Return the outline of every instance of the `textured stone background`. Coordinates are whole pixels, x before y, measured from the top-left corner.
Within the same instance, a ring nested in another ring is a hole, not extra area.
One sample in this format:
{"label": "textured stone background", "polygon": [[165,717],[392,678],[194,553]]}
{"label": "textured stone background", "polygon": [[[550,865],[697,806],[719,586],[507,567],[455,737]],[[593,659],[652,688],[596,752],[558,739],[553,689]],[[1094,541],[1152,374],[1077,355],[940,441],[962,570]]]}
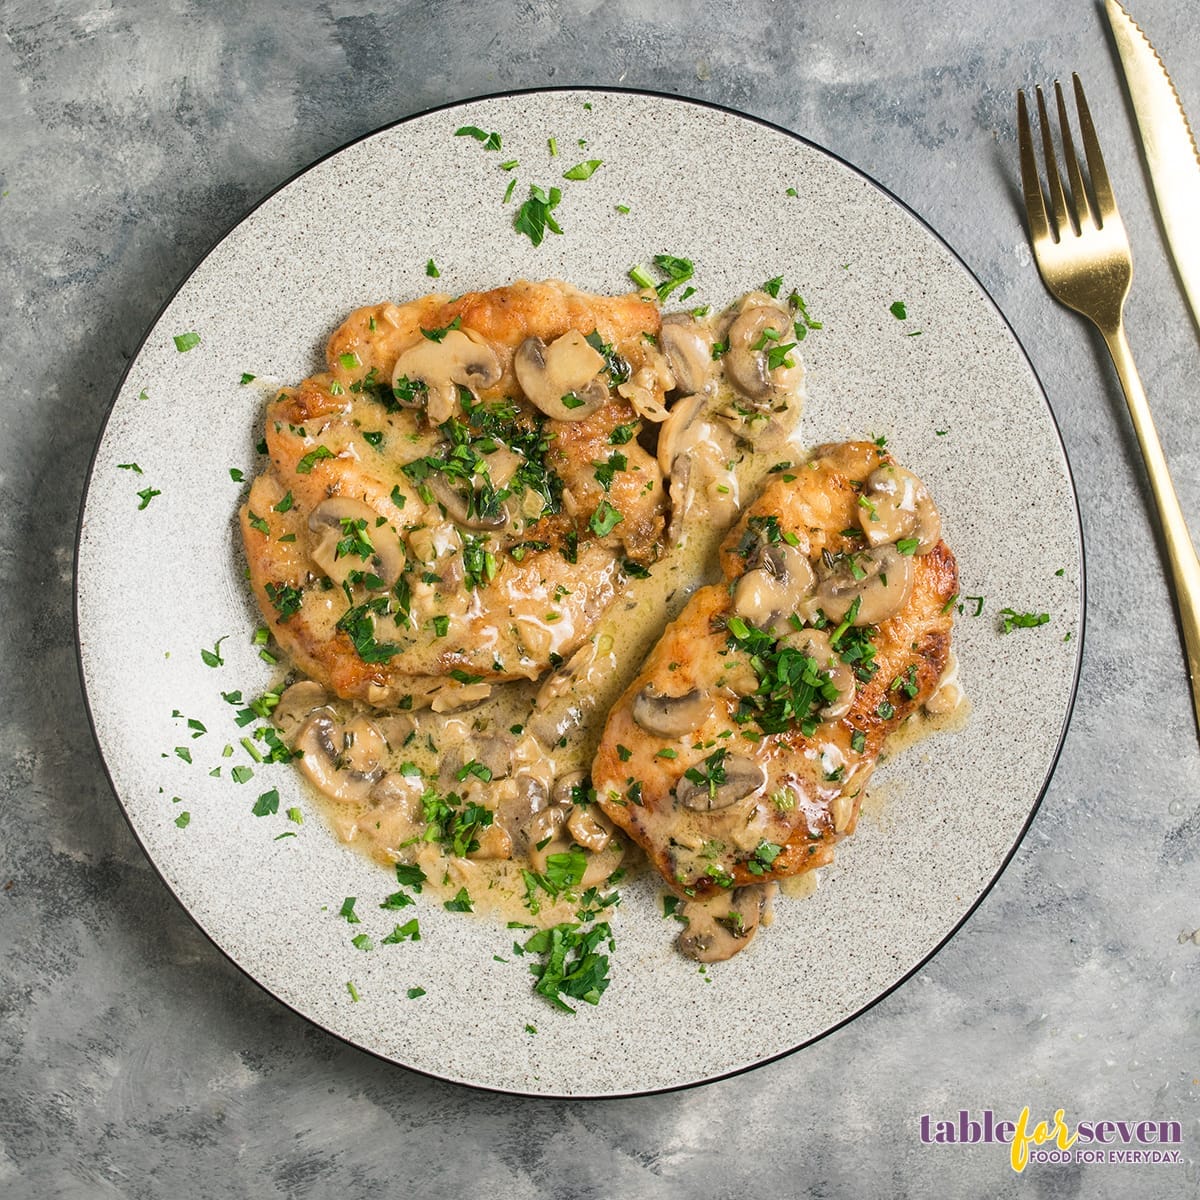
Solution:
{"label": "textured stone background", "polygon": [[[6,0],[0,10],[0,346],[5,437],[0,441],[0,699],[0,1194],[9,1197],[338,1197],[486,1195],[518,1198],[963,1195],[1200,1195],[1200,991],[1200,762],[1179,643],[1147,512],[1148,490],[1118,390],[1098,340],[1046,295],[1035,277],[1016,205],[1013,89],[1076,69],[1085,76],[1140,269],[1129,311],[1132,338],[1192,526],[1200,534],[1200,423],[1195,420],[1199,345],[1162,247],[1100,8],[1092,0],[838,4],[543,0],[299,5],[191,0]],[[504,88],[568,83],[643,86],[725,103],[797,130],[843,155],[897,193],[936,227],[984,281],[1028,348],[1062,426],[1081,495],[1089,566],[1089,620],[1080,697],[1059,768],[1038,817],[1004,877],[955,939],[907,985],[846,1028],[792,1058],[724,1083],[657,1098],[572,1104],[501,1098],[419,1078],[336,1042],[264,995],[198,933],[136,847],[106,782],[81,704],[72,634],[71,563],[77,508],[89,456],[121,369],[160,304],[219,234],[289,175],[346,140],[423,107]],[[1011,1117],[1027,1103],[1040,1115],[1180,1119],[1186,1132],[1182,1167],[1031,1167],[1018,1179],[995,1148],[924,1148],[917,1139],[918,1115],[988,1107]],[[1168,62],[1193,116],[1200,117],[1200,31],[1192,4],[1137,0],[1137,14]]]}

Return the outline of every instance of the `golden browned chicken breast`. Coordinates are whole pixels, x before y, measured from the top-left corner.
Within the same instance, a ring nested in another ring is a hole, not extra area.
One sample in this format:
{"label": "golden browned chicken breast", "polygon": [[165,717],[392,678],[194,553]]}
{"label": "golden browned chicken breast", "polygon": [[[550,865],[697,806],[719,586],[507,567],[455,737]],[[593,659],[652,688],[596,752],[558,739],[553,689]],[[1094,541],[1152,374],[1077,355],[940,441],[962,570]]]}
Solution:
{"label": "golden browned chicken breast", "polygon": [[642,566],[656,558],[663,529],[664,492],[659,464],[638,444],[639,412],[663,410],[663,386],[672,382],[656,343],[661,317],[652,296],[591,296],[555,281],[364,308],[353,313],[329,340],[327,371],[279,392],[266,411],[269,466],[254,483],[240,517],[253,589],[274,636],[300,670],[344,698],[382,705],[413,701],[448,707],[480,698],[494,682],[536,677],[580,647],[620,587],[626,564]]}
{"label": "golden browned chicken breast", "polygon": [[774,478],[731,531],[721,548],[725,583],[700,589],[665,633],[608,718],[592,774],[602,811],[639,843],[673,890],[698,902],[684,905],[692,921],[680,944],[697,958],[727,957],[754,931],[767,882],[831,862],[834,844],[854,830],[864,788],[888,735],[932,695],[948,664],[957,564],[940,537],[940,516],[923,484],[872,442],[819,446],[805,464]]}

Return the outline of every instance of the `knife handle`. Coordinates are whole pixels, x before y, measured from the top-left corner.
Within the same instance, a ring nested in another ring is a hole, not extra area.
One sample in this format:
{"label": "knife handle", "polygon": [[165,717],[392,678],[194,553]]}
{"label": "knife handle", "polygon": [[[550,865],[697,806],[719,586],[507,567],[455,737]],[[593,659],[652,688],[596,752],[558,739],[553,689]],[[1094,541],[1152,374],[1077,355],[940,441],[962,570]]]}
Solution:
{"label": "knife handle", "polygon": [[1121,382],[1144,459],[1160,518],[1186,650],[1197,728],[1200,733],[1200,564],[1171,478],[1163,451],[1122,324],[1118,323],[1115,327],[1102,330]]}

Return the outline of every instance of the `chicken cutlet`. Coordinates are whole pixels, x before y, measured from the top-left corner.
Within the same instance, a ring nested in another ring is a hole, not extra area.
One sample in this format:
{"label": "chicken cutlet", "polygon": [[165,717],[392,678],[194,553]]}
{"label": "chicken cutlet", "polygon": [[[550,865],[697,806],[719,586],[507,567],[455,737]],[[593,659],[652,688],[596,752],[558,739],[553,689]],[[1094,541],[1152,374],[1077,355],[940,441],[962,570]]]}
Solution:
{"label": "chicken cutlet", "polygon": [[609,715],[591,775],[602,811],[641,846],[683,905],[690,924],[680,937],[681,950],[704,961],[727,957],[750,941],[773,881],[830,863],[836,843],[854,831],[864,789],[889,735],[934,693],[948,665],[957,570],[954,557],[940,537],[940,516],[924,484],[872,441],[818,446],[807,463],[775,477],[727,535],[720,552],[724,582],[698,590],[658,643]]}
{"label": "chicken cutlet", "polygon": [[253,591],[274,636],[300,671],[341,697],[380,706],[411,703],[450,707],[479,699],[498,681],[536,678],[580,647],[616,594],[628,569],[642,570],[657,557],[663,533],[665,498],[661,468],[637,441],[641,413],[665,416],[664,387],[674,383],[656,346],[662,318],[652,295],[596,296],[552,280],[358,309],[329,338],[326,371],[278,392],[266,411],[268,466],[252,485],[240,518]]}

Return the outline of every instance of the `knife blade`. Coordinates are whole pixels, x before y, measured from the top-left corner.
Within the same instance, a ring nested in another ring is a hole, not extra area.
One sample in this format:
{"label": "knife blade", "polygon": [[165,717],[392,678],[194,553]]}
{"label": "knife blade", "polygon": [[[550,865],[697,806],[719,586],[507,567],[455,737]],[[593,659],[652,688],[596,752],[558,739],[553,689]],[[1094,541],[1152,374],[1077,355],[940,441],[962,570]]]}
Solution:
{"label": "knife blade", "polygon": [[1159,54],[1134,19],[1117,0],[1106,0],[1106,10],[1133,104],[1152,181],[1154,194],[1173,258],[1184,287],[1196,326],[1200,331],[1200,152],[1176,89]]}

